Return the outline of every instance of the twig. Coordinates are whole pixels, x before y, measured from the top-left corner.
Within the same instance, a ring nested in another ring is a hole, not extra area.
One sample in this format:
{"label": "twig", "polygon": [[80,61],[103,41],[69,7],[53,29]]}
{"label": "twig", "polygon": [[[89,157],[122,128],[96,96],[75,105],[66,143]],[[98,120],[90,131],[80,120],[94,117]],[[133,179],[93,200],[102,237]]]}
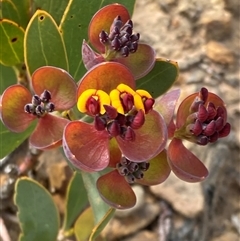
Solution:
{"label": "twig", "polygon": [[9,235],[6,227],[2,218],[0,216],[0,237],[1,237],[3,241],[11,241],[11,239]]}

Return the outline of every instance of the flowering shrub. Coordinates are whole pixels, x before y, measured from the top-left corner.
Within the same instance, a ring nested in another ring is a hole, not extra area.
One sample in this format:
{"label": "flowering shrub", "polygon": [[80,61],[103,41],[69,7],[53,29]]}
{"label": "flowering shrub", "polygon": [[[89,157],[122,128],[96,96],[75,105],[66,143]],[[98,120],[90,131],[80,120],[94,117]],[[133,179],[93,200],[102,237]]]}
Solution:
{"label": "flowering shrub", "polygon": [[[88,31],[89,44],[83,39],[87,36],[82,36],[82,60],[86,69],[80,69],[71,58],[73,50],[70,46],[66,35],[68,20],[65,14],[57,27],[55,25],[60,16],[54,13],[55,21],[47,11],[37,10],[27,25],[24,40],[24,63],[27,68],[24,81],[7,87],[1,95],[0,112],[2,123],[12,132],[25,134],[18,139],[19,143],[29,136],[29,143],[31,147],[41,150],[62,146],[66,159],[75,172],[72,180],[69,185],[66,212],[62,229],[66,233],[60,234],[67,236],[68,231],[74,226],[74,233],[78,240],[82,240],[81,235],[82,221],[84,205],[89,201],[93,213],[86,213],[95,218],[95,227],[102,227],[88,233],[89,240],[94,239],[110,219],[116,208],[123,209],[134,207],[136,200],[131,184],[154,185],[164,182],[172,171],[182,180],[190,182],[202,181],[207,177],[208,171],[202,162],[182,144],[182,140],[190,141],[198,145],[206,145],[226,136],[230,133],[230,125],[227,121],[227,110],[223,100],[203,87],[198,93],[194,93],[184,99],[177,110],[176,118],[174,117],[175,107],[181,91],[176,90],[166,93],[166,89],[161,89],[161,81],[154,92],[137,86],[151,86],[160,80],[168,83],[167,89],[171,87],[177,76],[177,65],[168,60],[156,59],[155,52],[151,46],[141,42],[140,34],[134,32],[132,19],[126,7],[120,4],[108,4],[95,13],[89,22]],[[51,203],[49,210],[55,218],[48,224],[53,228],[41,231],[47,235],[50,233],[55,241],[59,226],[58,215],[46,191],[36,183],[25,178],[19,178],[16,184],[15,202],[19,209],[19,217],[22,223],[22,234],[24,238],[32,232],[35,238],[38,231],[33,231],[25,225],[32,214],[30,208],[25,210],[22,197],[24,193],[23,189],[29,185]],[[46,26],[56,32],[51,43],[41,35],[41,42],[37,47],[44,56],[43,60],[35,61],[34,49],[30,43],[33,36],[36,21],[39,31],[45,35]],[[83,190],[78,196],[83,196],[88,192],[88,200],[74,200],[72,193],[78,192],[78,186],[82,186]],[[58,50],[63,51],[66,61],[55,58],[54,47],[59,43]],[[171,72],[164,80],[160,79],[165,64]],[[6,65],[19,65],[22,60],[10,64],[3,56],[1,62]],[[53,49],[52,55],[48,55],[48,43]],[[12,27],[5,25],[9,20],[0,23],[7,29]],[[72,208],[71,202],[76,202],[77,209]],[[33,121],[35,129],[28,129]],[[71,13],[68,19],[73,19],[75,15]],[[45,216],[39,221],[46,222]],[[26,79],[29,73],[31,75],[30,80]],[[55,42],[55,36],[61,36]],[[80,74],[80,81],[75,77]],[[35,212],[41,212],[41,207]],[[7,150],[5,155],[11,152]],[[156,99],[159,95],[163,97]]]}

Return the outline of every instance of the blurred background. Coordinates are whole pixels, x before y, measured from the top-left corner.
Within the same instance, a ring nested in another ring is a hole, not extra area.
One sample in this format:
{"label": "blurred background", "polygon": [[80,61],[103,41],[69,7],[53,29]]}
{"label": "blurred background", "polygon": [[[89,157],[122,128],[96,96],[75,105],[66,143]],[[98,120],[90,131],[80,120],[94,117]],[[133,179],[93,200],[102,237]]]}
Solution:
{"label": "blurred background", "polygon": [[[136,0],[136,7],[133,15],[134,31],[140,33],[141,41],[146,42],[156,49],[157,57],[170,59],[178,62],[180,71],[178,79],[171,89],[181,88],[181,100],[188,95],[198,91],[204,86],[221,97],[226,103],[230,122],[232,126],[232,133],[226,138],[220,139],[217,143],[203,147],[197,147],[189,143],[185,143],[205,164],[209,170],[209,177],[201,183],[187,183],[179,180],[172,173],[167,181],[159,185],[150,187],[134,186],[138,201],[135,208],[125,211],[118,211],[113,219],[103,231],[102,238],[111,241],[240,241],[240,123],[240,6],[240,0]],[[33,174],[39,182],[49,187],[61,213],[64,213],[64,201],[67,183],[72,173],[61,153],[55,150],[44,153],[40,158],[40,163]],[[5,190],[4,185],[7,175],[0,175],[1,193],[1,214],[0,227],[3,219],[12,241],[16,241],[19,232],[18,221],[15,215],[16,208],[12,204],[11,190]],[[10,157],[16,161],[21,160],[27,150],[27,144],[23,143],[20,148],[21,152],[17,151]]]}

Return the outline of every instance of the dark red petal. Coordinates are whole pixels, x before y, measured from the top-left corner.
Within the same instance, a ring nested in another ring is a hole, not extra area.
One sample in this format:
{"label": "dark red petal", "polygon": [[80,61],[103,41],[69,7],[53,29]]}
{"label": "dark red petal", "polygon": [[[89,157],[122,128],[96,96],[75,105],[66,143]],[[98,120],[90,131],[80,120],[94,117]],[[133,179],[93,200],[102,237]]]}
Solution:
{"label": "dark red petal", "polygon": [[53,102],[55,106],[55,110],[66,110],[72,108],[76,103],[76,94],[77,86],[73,79],[69,74],[69,73],[62,69],[56,67],[48,66],[38,68],[33,74],[32,77],[32,82],[33,88],[35,92],[38,96],[42,94],[44,90],[46,90],[50,91],[52,97],[51,102]]}
{"label": "dark red petal", "polygon": [[85,90],[89,89],[93,89],[102,90],[108,93],[122,83],[127,85],[133,89],[135,89],[135,81],[133,76],[129,70],[123,65],[119,63],[113,62],[105,62],[97,65],[87,72],[80,81],[77,94],[78,98]]}
{"label": "dark red petal", "polygon": [[152,69],[154,67],[156,54],[153,48],[150,46],[146,44],[138,44],[138,48],[136,52],[132,54],[129,54],[129,56],[125,58],[118,58],[114,60],[128,67],[133,75],[134,75],[135,79],[139,79],[144,76],[148,74]]}
{"label": "dark red petal", "polygon": [[1,119],[4,125],[10,130],[14,132],[22,132],[27,129],[30,124],[37,117],[25,112],[24,110],[24,106],[29,103],[31,103],[32,96],[27,88],[26,88],[21,85],[13,85],[9,87],[3,92],[3,93],[1,97],[0,104],[0,113]]}
{"label": "dark red petal", "polygon": [[69,121],[69,120],[55,116],[50,114],[46,114],[44,117],[40,118],[38,123],[34,131],[30,137],[30,141],[29,139],[31,145],[38,149],[48,149],[56,147],[62,145],[63,130]]}
{"label": "dark red petal", "polygon": [[63,137],[63,148],[66,156],[71,163],[77,168],[89,172],[94,171],[98,171],[102,170],[108,166],[110,157],[109,150],[109,136],[107,131],[97,131],[93,125],[84,122],[78,121],[72,121],[65,127]]}
{"label": "dark red petal", "polygon": [[141,162],[150,160],[163,150],[165,147],[167,139],[167,128],[162,116],[156,111],[152,110],[145,117],[145,123],[141,128],[134,130],[135,134],[135,141],[128,141],[124,140],[119,136],[116,137],[119,147],[125,157],[131,161],[136,162]]}
{"label": "dark red petal", "polygon": [[183,142],[179,139],[174,138],[170,143],[168,149],[168,159],[170,167],[177,177],[185,181],[190,182],[198,182],[204,180],[208,175],[208,171],[202,162],[181,143]]}
{"label": "dark red petal", "polygon": [[99,54],[92,50],[90,46],[89,46],[85,40],[83,40],[82,49],[82,60],[85,67],[88,70],[94,66],[100,63],[105,61],[105,60],[102,55]]}
{"label": "dark red petal", "polygon": [[103,200],[111,206],[118,209],[127,209],[133,207],[136,203],[136,197],[131,187],[126,181],[124,177],[119,174],[117,170],[114,170],[100,177],[97,181],[97,188]]}
{"label": "dark red petal", "polygon": [[222,130],[219,132],[219,138],[225,137],[228,136],[231,130],[231,125],[228,123],[226,123]]}
{"label": "dark red petal", "polygon": [[117,3],[109,5],[108,5],[102,8],[93,16],[89,25],[88,34],[90,42],[99,52],[104,53],[105,51],[105,46],[100,42],[99,35],[101,32],[103,30],[109,33],[113,20],[118,16],[120,16],[123,23],[130,19],[130,16],[127,9],[122,5]]}
{"label": "dark red petal", "polygon": [[171,170],[169,166],[167,158],[167,154],[166,150],[164,150],[160,153],[149,162],[150,164],[149,168],[148,170],[144,172],[144,176],[143,179],[136,179],[136,182],[145,185],[156,185],[161,183],[165,181],[168,177],[171,171]]}

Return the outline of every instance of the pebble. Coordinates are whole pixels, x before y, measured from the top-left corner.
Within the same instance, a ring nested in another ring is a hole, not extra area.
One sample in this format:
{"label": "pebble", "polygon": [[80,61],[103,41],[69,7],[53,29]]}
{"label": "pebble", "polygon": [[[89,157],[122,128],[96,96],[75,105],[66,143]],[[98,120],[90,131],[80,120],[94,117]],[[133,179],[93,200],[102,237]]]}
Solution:
{"label": "pebble", "polygon": [[222,64],[232,64],[234,61],[234,57],[233,52],[222,43],[215,41],[209,41],[206,46],[206,54],[208,58],[215,62]]}
{"label": "pebble", "polygon": [[203,209],[204,202],[202,194],[201,185],[200,183],[188,183],[183,181],[179,179],[172,173],[171,173],[167,180],[163,183],[159,185],[153,186],[150,187],[150,191],[155,195],[160,198],[165,200],[171,204],[174,210],[187,217],[192,218],[196,217]]}
{"label": "pebble", "polygon": [[160,212],[160,206],[154,199],[149,197],[149,198],[145,197],[144,204],[141,209],[140,209],[136,212],[132,213],[128,216],[119,218],[120,217],[114,217],[108,224],[101,234],[102,237],[110,241],[116,240],[118,239],[122,240],[122,238],[127,236],[130,235],[137,234],[141,229],[145,228],[154,221],[159,214]]}

